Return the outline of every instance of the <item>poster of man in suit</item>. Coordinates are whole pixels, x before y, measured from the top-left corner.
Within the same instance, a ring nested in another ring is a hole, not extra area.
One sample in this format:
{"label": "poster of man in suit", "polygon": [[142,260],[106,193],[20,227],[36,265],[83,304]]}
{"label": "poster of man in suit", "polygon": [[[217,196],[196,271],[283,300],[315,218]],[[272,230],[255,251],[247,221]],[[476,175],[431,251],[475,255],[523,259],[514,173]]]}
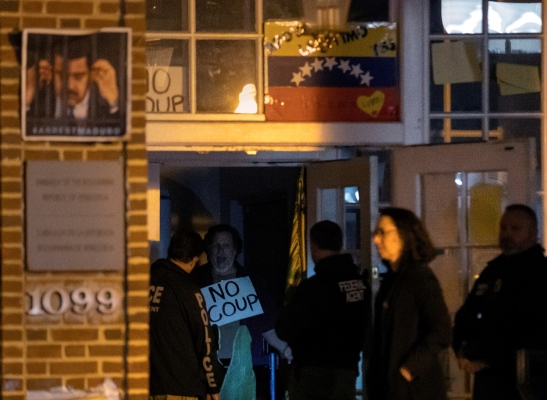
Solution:
{"label": "poster of man in suit", "polygon": [[110,28],[92,32],[62,30],[30,29],[23,31],[23,36],[21,102],[23,139],[28,140],[93,141],[109,141],[127,138],[130,132],[130,35],[130,30],[126,28]]}

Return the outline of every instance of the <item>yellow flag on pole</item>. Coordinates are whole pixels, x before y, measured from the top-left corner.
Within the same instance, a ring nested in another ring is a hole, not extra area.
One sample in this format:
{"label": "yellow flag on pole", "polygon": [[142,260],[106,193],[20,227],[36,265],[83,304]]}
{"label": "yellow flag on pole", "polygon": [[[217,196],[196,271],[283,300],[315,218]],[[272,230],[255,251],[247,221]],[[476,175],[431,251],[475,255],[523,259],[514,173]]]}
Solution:
{"label": "yellow flag on pole", "polygon": [[293,291],[305,277],[306,273],[306,245],[305,241],[306,233],[306,224],[305,211],[306,207],[305,188],[305,170],[303,166],[300,171],[297,183],[296,197],[294,211],[292,226],[290,252],[286,290],[287,296],[291,295]]}

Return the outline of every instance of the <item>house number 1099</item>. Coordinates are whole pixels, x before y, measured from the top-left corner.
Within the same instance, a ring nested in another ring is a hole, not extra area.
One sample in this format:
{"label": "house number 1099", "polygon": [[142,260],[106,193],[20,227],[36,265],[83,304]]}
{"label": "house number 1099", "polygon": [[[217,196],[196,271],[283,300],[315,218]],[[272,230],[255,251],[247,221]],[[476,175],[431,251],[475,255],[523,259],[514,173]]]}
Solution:
{"label": "house number 1099", "polygon": [[113,289],[109,288],[105,288],[101,289],[96,292],[86,288],[78,288],[71,291],[61,288],[52,288],[43,292],[38,288],[31,291],[26,291],[30,298],[30,306],[27,314],[32,315],[42,315],[46,314],[55,315],[59,315],[68,311],[82,315],[94,309],[101,314],[112,314],[119,306],[121,301],[119,293]]}

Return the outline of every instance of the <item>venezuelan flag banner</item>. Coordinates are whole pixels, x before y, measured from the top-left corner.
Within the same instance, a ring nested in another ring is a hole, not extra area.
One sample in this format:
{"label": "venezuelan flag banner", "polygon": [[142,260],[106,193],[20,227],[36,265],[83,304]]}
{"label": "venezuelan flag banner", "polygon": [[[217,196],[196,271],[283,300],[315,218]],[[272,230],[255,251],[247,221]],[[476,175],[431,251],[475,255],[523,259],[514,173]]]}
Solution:
{"label": "venezuelan flag banner", "polygon": [[397,48],[397,32],[395,23],[376,23],[348,24],[346,32],[311,32],[308,27],[299,21],[275,21],[265,23],[266,87],[265,109],[266,121],[319,122],[388,122],[399,121],[399,111],[400,105],[398,81]]}

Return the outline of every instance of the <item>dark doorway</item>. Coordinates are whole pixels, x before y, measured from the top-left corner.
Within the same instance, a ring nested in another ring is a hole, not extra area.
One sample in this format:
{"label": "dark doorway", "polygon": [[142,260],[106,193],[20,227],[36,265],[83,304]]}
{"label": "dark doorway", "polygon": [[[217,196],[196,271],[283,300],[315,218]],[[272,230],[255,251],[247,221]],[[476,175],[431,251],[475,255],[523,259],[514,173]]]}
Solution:
{"label": "dark doorway", "polygon": [[210,226],[219,223],[227,223],[233,225],[242,234],[243,244],[243,253],[239,260],[246,267],[254,270],[266,281],[278,307],[283,304],[285,296],[285,288],[289,258],[292,217],[297,178],[301,167],[242,167],[174,168],[165,169],[162,175],[162,187],[169,197],[171,205],[171,230],[181,226],[194,229],[203,235]]}
{"label": "dark doorway", "polygon": [[254,269],[268,282],[272,294],[278,307],[283,306],[286,280],[286,275],[289,259],[290,237],[290,225],[291,217],[288,205],[287,198],[272,198],[253,201],[244,205],[244,242],[246,247],[245,258],[245,264]]}
{"label": "dark doorway", "polygon": [[[244,168],[221,168],[220,176],[221,184],[221,207],[224,211],[220,214],[224,222],[233,223],[240,228],[243,240],[244,265],[258,273],[267,283],[278,307],[283,304],[289,256],[293,205],[297,179],[300,168],[290,167],[262,167]],[[240,216],[234,215],[232,206],[228,211],[227,205],[236,202],[241,210]]]}

